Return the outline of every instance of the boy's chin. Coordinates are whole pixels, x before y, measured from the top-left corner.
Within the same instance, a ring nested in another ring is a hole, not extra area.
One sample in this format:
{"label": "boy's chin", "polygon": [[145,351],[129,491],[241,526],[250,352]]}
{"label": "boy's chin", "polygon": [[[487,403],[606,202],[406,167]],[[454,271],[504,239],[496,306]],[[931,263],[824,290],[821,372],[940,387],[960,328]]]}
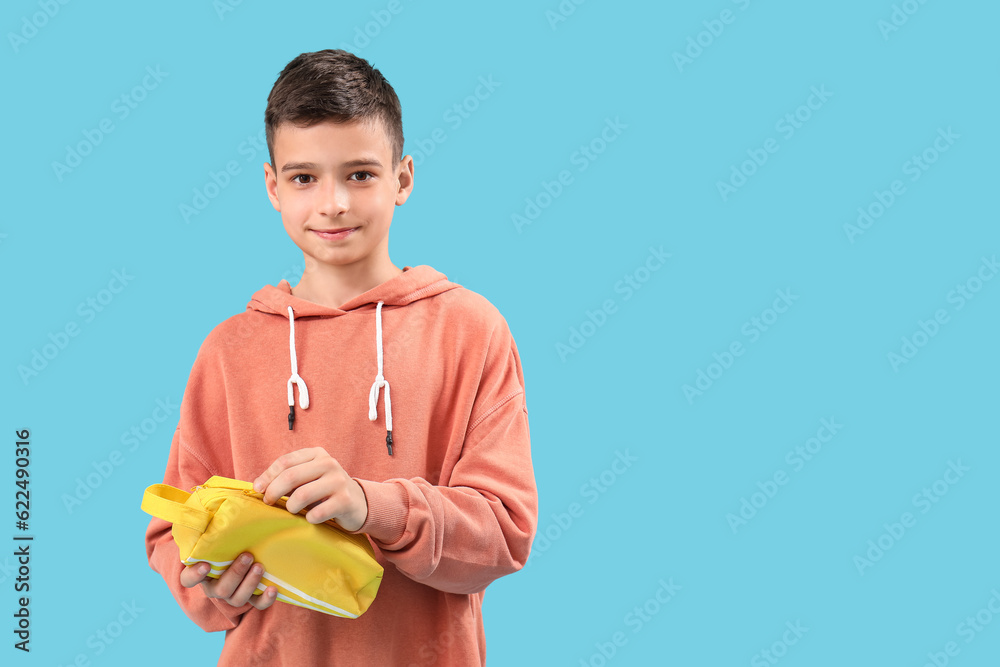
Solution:
{"label": "boy's chin", "polygon": [[371,266],[377,265],[378,261],[373,252],[366,255],[361,253],[355,249],[350,250],[346,249],[335,252],[316,253],[315,249],[302,248],[305,262],[305,269],[304,274],[310,271],[329,269],[355,267],[364,265]]}

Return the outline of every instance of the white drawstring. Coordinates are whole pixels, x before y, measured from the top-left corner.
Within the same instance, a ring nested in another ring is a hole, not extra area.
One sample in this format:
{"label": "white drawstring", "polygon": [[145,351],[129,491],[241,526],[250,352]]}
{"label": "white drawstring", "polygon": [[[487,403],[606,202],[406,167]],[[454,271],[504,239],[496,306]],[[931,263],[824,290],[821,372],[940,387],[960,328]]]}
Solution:
{"label": "white drawstring", "polygon": [[289,430],[291,430],[294,419],[294,399],[293,384],[298,385],[299,389],[299,404],[302,409],[307,409],[309,405],[309,399],[308,390],[305,381],[298,375],[297,368],[297,360],[295,344],[294,323],[294,314],[291,306],[288,306],[288,312],[290,329],[289,338],[291,369],[291,375],[287,383],[287,397],[290,410],[289,417]]}
{"label": "white drawstring", "polygon": [[384,301],[378,301],[376,309],[376,341],[377,363],[377,374],[369,395],[369,419],[374,422],[377,418],[377,404],[380,387],[385,387],[385,399],[386,415],[385,420],[387,431],[387,446],[389,454],[392,455],[392,417],[391,410],[390,387],[383,375],[383,354],[381,309]]}
{"label": "white drawstring", "polygon": [[[377,405],[380,389],[385,387],[385,421],[387,430],[386,443],[389,455],[393,455],[392,422],[390,386],[383,374],[383,352],[381,311],[384,301],[378,301],[376,308],[376,338],[377,374],[369,394],[369,418],[372,422],[377,420]],[[295,406],[293,385],[297,385],[299,389],[299,407],[306,410],[309,406],[309,399],[308,390],[305,382],[298,373],[294,326],[294,313],[292,307],[288,305],[289,329],[289,345],[291,368],[291,374],[287,384],[287,396],[289,409],[288,422],[291,431],[295,418]]]}

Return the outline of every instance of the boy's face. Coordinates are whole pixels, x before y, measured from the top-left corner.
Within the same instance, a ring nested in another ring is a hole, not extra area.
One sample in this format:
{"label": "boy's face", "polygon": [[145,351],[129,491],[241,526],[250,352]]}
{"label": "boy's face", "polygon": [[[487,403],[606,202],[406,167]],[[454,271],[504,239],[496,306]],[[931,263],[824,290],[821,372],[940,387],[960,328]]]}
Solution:
{"label": "boy's face", "polygon": [[[406,155],[399,163],[394,162],[388,137],[380,122],[337,123],[326,121],[309,127],[283,123],[276,130],[274,140],[274,166],[264,163],[267,192],[274,208],[280,212],[286,232],[301,250],[320,264],[342,266],[355,265],[372,272],[386,271],[392,266],[388,253],[388,233],[395,206],[404,204],[413,186],[413,161]],[[345,234],[335,232],[346,228],[353,230]]]}

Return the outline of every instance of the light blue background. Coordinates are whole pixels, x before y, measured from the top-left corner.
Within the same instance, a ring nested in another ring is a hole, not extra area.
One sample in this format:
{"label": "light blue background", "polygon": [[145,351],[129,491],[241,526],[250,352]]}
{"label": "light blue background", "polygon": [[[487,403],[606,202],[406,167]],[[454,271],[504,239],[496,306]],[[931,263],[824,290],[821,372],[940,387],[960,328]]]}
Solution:
{"label": "light blue background", "polygon": [[[348,46],[382,70],[402,99],[408,153],[441,129],[446,139],[418,164],[415,194],[394,218],[390,254],[397,265],[429,264],[491,300],[507,318],[522,354],[541,507],[536,549],[525,570],[489,586],[485,609],[489,665],[765,665],[764,649],[781,655],[780,665],[924,665],[955,641],[954,666],[994,665],[1000,650],[1000,617],[963,635],[960,624],[986,607],[1000,582],[997,560],[997,320],[1000,280],[989,281],[960,310],[950,294],[1000,251],[996,212],[998,5],[986,2],[741,2],[653,3],[563,2],[565,21],[551,22],[559,3],[401,3],[387,15],[388,2],[271,4],[245,1],[220,13],[221,3],[70,2],[45,18],[41,3],[17,0],[2,9],[6,212],[0,224],[0,265],[12,298],[4,323],[3,438],[7,542],[13,534],[13,431],[32,429],[32,653],[15,652],[9,628],[0,651],[4,664],[68,664],[80,653],[97,665],[213,665],[224,635],[204,633],[184,616],[144,557],[141,489],[161,479],[176,414],[130,452],[121,435],[151,417],[159,399],[179,403],[197,348],[215,323],[243,309],[255,289],[301,273],[301,258],[264,195],[261,163],[243,141],[260,133],[267,94],[281,68],[299,52]],[[906,189],[874,224],[850,242],[844,228],[898,178]],[[725,202],[716,186],[771,137],[779,147]],[[178,210],[233,159],[242,170],[188,223]],[[125,461],[70,513],[63,498],[117,449]],[[52,166],[107,117],[115,128],[61,180]],[[940,308],[949,318],[909,362],[894,368],[888,359]],[[844,426],[797,472],[785,455],[815,436],[824,417]],[[788,480],[735,533],[726,518],[782,471]],[[23,380],[18,370],[71,322],[80,329],[37,375]],[[959,137],[916,182],[903,169],[948,127]],[[133,600],[144,611],[99,656],[92,637]],[[78,307],[124,269],[134,280],[91,320]],[[672,255],[628,300],[616,284],[645,265],[652,246]],[[565,169],[573,179],[527,226],[511,222]],[[775,126],[824,85],[829,97],[790,138]],[[168,73],[124,119],[113,102],[141,83],[148,67]],[[754,317],[766,317],[779,289],[798,297],[754,342],[742,329]],[[968,468],[924,514],[913,498],[942,478],[952,461]],[[446,113],[475,92],[481,76],[501,84],[458,124]],[[9,556],[0,571],[0,610],[10,626],[16,597]],[[717,377],[701,396],[685,398],[700,369]],[[726,369],[709,367],[736,340],[745,351]],[[867,568],[856,563],[880,537],[890,548]],[[683,68],[674,61],[690,39],[707,45]],[[883,535],[906,511],[916,520],[898,539]],[[626,126],[605,147],[597,140],[609,118]],[[614,310],[599,327],[581,326],[609,299]],[[601,153],[582,170],[578,149],[592,143]],[[570,355],[571,327],[592,334]],[[681,588],[663,605],[662,581]],[[785,632],[787,623],[807,628],[801,639]],[[902,6],[894,32],[879,30]],[[613,466],[619,453],[637,460]]]}

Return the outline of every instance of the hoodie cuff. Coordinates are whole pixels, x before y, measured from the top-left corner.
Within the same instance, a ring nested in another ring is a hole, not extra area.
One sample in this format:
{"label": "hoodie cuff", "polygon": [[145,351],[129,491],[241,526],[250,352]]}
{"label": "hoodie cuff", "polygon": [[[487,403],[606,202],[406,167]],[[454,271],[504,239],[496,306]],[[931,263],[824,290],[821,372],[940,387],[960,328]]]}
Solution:
{"label": "hoodie cuff", "polygon": [[392,545],[400,540],[405,532],[408,513],[408,503],[405,490],[402,485],[391,482],[376,482],[355,478],[364,492],[368,506],[367,518],[357,533],[366,533],[381,546],[390,549]]}

